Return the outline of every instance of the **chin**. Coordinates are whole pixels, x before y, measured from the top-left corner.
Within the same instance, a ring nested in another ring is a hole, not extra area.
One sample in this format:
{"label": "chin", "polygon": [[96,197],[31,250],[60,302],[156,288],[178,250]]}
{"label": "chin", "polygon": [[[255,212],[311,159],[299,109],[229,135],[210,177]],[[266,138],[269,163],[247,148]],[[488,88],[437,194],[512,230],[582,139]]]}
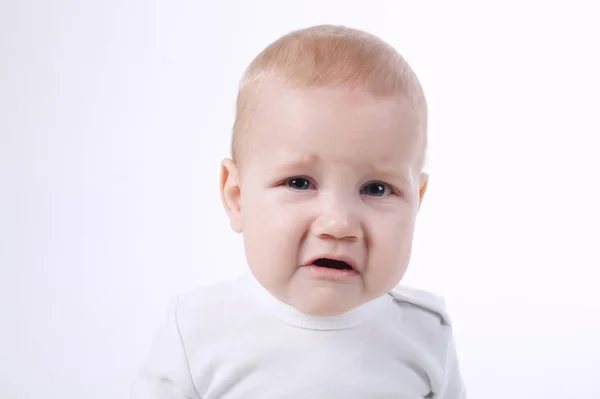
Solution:
{"label": "chin", "polygon": [[332,307],[328,305],[318,306],[320,305],[304,305],[304,304],[300,306],[296,306],[296,309],[305,314],[313,316],[320,316],[325,317],[338,316],[348,311],[350,309],[341,309],[337,307]]}
{"label": "chin", "polygon": [[309,298],[305,297],[298,301],[294,301],[292,306],[302,313],[314,316],[324,316],[328,317],[341,315],[351,310],[359,304],[355,305],[349,302],[347,298],[343,298],[327,295],[313,295]]}

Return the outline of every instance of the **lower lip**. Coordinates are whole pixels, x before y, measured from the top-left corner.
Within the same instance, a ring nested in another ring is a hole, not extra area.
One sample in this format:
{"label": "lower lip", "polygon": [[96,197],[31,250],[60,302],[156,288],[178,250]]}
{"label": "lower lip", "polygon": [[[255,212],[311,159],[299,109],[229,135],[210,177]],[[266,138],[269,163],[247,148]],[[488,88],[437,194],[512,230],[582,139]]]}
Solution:
{"label": "lower lip", "polygon": [[317,278],[329,280],[345,280],[358,277],[359,273],[355,270],[347,270],[349,269],[342,270],[336,269],[317,266],[312,264],[310,265],[302,266],[313,276]]}

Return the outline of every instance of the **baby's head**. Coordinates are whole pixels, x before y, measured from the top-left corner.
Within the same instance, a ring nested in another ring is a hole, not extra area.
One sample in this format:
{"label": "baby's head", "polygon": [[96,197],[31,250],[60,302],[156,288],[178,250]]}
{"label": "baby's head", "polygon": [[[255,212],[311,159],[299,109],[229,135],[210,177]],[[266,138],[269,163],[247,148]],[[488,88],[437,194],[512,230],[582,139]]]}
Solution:
{"label": "baby's head", "polygon": [[427,186],[428,176],[423,171],[427,137],[427,115],[426,102],[418,79],[403,58],[389,45],[367,33],[343,27],[319,26],[290,33],[270,45],[250,64],[240,86],[233,137],[232,158],[222,162],[221,188],[222,198],[234,231],[243,233],[246,256],[250,269],[259,282],[276,297],[305,313],[315,315],[339,315],[384,294],[401,281],[410,260],[415,220]]}

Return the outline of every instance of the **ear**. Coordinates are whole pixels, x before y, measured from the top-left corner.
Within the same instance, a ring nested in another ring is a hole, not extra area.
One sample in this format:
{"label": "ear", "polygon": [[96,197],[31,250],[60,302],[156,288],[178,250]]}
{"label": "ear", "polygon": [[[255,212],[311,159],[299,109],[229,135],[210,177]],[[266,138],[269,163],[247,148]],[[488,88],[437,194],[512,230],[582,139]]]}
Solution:
{"label": "ear", "polygon": [[242,233],[241,207],[240,201],[241,193],[238,168],[234,161],[230,159],[224,159],[221,163],[220,190],[222,202],[230,220],[231,228],[237,233]]}
{"label": "ear", "polygon": [[428,186],[429,176],[427,173],[423,172],[421,175],[420,181],[419,196],[419,210],[426,192]]}

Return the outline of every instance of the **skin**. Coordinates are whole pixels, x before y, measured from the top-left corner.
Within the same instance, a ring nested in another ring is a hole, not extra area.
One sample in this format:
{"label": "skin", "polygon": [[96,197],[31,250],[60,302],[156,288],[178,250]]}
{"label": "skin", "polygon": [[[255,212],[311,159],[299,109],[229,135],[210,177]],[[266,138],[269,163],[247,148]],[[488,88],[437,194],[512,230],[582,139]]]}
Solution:
{"label": "skin", "polygon": [[[232,159],[223,159],[221,171],[221,196],[233,230],[243,234],[246,256],[250,269],[258,281],[276,297],[304,313],[319,316],[340,315],[385,294],[402,279],[410,259],[415,221],[427,187],[428,175],[420,170],[419,126],[406,100],[401,97],[376,98],[367,92],[356,88],[334,88],[322,87],[299,90],[279,86],[266,92],[256,108],[248,142],[250,146],[244,150],[242,170]],[[352,261],[357,272],[347,278],[328,278],[305,266],[312,258],[326,254]]]}

